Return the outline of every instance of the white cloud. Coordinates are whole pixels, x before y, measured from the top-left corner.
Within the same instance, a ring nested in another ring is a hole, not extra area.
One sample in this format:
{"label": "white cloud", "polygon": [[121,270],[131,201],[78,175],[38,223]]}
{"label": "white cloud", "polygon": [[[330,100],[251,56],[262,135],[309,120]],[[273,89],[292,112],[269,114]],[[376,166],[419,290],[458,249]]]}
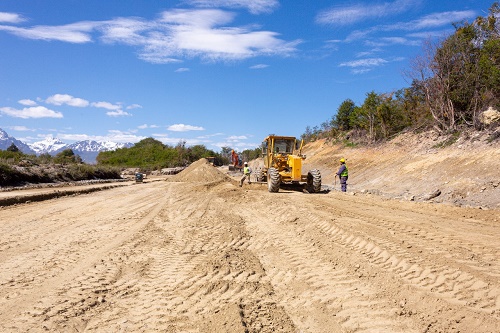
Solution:
{"label": "white cloud", "polygon": [[103,108],[108,110],[112,110],[114,111],[122,109],[122,107],[121,105],[109,103],[109,102],[102,101],[100,102],[95,102],[91,103],[91,106],[98,108]]}
{"label": "white cloud", "polygon": [[376,47],[381,47],[391,45],[399,45],[414,46],[418,46],[422,45],[421,40],[410,39],[402,37],[383,37],[373,41],[368,41],[365,43],[369,46]]}
{"label": "white cloud", "polygon": [[352,72],[355,74],[361,74],[372,70],[373,68],[378,67],[387,63],[388,63],[388,61],[381,58],[366,58],[368,59],[363,59],[346,62],[340,64],[339,67],[350,67]]}
{"label": "white cloud", "polygon": [[15,131],[36,131],[33,129],[28,128],[25,126],[11,126],[9,127],[8,128]]}
{"label": "white cloud", "polygon": [[26,20],[18,14],[14,13],[0,12],[0,22],[11,23],[20,23]]}
{"label": "white cloud", "polygon": [[107,113],[105,114],[111,117],[129,116],[131,116],[131,114],[120,109],[118,110],[105,112]]}
{"label": "white cloud", "polygon": [[102,33],[101,39],[105,42],[112,43],[122,43],[128,45],[142,45],[147,43],[147,36],[141,35],[144,33],[150,31],[154,28],[155,23],[138,18],[115,18],[117,19],[106,21],[102,21],[96,29]]}
{"label": "white cloud", "polygon": [[218,7],[241,8],[245,8],[253,14],[269,13],[279,6],[279,0],[186,0],[184,1],[194,6],[205,7]]}
{"label": "white cloud", "polygon": [[362,74],[368,72],[372,70],[372,68],[356,68],[351,70],[351,72],[354,74]]}
{"label": "white cloud", "polygon": [[432,14],[428,15],[416,20],[411,21],[407,23],[397,24],[393,25],[389,25],[388,28],[393,29],[412,30],[410,31],[420,30],[439,27],[447,25],[451,25],[452,23],[461,21],[475,17],[476,13],[471,10],[466,11],[456,11],[437,13]]}
{"label": "white cloud", "polygon": [[35,106],[38,104],[34,101],[29,99],[21,99],[23,100],[19,100],[18,103],[25,106]]}
{"label": "white cloud", "polygon": [[234,141],[245,140],[249,138],[246,136],[230,136],[225,140],[230,141]]}
{"label": "white cloud", "polygon": [[70,95],[66,94],[56,94],[47,98],[45,102],[49,104],[55,105],[59,106],[64,104],[69,105],[75,107],[86,107],[90,104],[89,103],[88,101],[80,98],[76,98]]}
{"label": "white cloud", "polygon": [[249,68],[251,69],[263,69],[269,67],[269,65],[263,64],[256,64],[258,65],[254,65]]}
{"label": "white cloud", "polygon": [[220,136],[224,135],[224,133],[215,133],[213,134],[209,134],[196,137],[199,139],[209,139],[213,137]]}
{"label": "white cloud", "polygon": [[[286,42],[277,38],[277,33],[269,31],[252,31],[248,28],[232,27],[226,27],[234,18],[234,14],[218,10],[177,10],[164,12],[160,21],[165,31],[159,31],[150,38],[144,48],[141,56],[150,61],[154,59],[171,59],[179,57],[199,57],[210,61],[244,59],[261,55],[288,55],[294,52],[299,41]],[[223,24],[224,28],[217,28]]]}
{"label": "white cloud", "polygon": [[189,125],[181,124],[175,124],[168,127],[167,130],[172,131],[178,132],[193,131],[201,131],[205,129],[202,127]]}
{"label": "white cloud", "polygon": [[33,107],[29,107],[21,109],[17,109],[9,107],[4,107],[0,108],[0,113],[13,117],[26,119],[31,118],[63,118],[62,113],[54,111],[42,106],[35,106]]}
{"label": "white cloud", "polygon": [[[216,61],[240,60],[260,56],[288,56],[296,51],[296,46],[302,41],[298,40],[288,42],[278,38],[278,33],[270,31],[258,30],[253,26],[240,27],[230,26],[235,17],[234,13],[216,9],[196,9],[163,11],[158,19],[150,21],[139,18],[119,18],[107,21],[84,21],[61,26],[49,26],[17,27],[5,25],[0,25],[0,29],[24,38],[47,40],[55,40],[73,43],[87,43],[93,40],[92,34],[101,34],[100,38],[104,43],[130,45],[138,48],[138,57],[145,61],[158,64],[178,62],[185,58],[198,57],[205,60]],[[239,1],[227,1],[233,5],[254,6],[258,3]],[[260,5],[273,3],[273,1],[260,1]]]}
{"label": "white cloud", "polygon": [[137,127],[140,129],[154,128],[158,128],[161,126],[156,125],[152,125],[144,124]]}
{"label": "white cloud", "polygon": [[36,26],[29,28],[25,28],[1,25],[0,26],[0,30],[3,30],[24,38],[39,40],[55,40],[72,43],[86,43],[92,41],[90,33],[100,24],[92,22],[77,22],[77,23],[60,26]]}
{"label": "white cloud", "polygon": [[152,125],[144,124],[137,127],[140,129],[156,128],[160,128],[160,126],[156,125]]}
{"label": "white cloud", "polygon": [[[388,25],[378,25],[365,30],[357,30],[350,33],[346,40],[351,41],[367,38],[371,35],[377,32],[402,31],[415,31],[439,28],[448,26],[451,27],[453,23],[469,19],[474,18],[476,14],[474,11],[452,11],[454,12],[433,13],[418,19],[407,22],[399,22]],[[443,36],[444,31],[440,32],[427,32],[418,34],[414,33],[407,36],[416,38],[419,37],[425,38],[431,36]],[[414,40],[412,45],[418,45]]]}
{"label": "white cloud", "polygon": [[142,106],[138,104],[133,104],[128,106],[125,108],[129,110],[133,109],[142,108]]}
{"label": "white cloud", "polygon": [[113,104],[108,102],[102,101],[98,102],[94,102],[90,105],[97,108],[102,108],[108,110],[110,110],[105,114],[111,117],[131,116],[131,114],[125,111],[123,111],[122,106],[119,104]]}
{"label": "white cloud", "polygon": [[176,73],[187,72],[191,70],[188,68],[178,68],[179,69],[175,70]]}
{"label": "white cloud", "polygon": [[350,25],[367,19],[385,17],[398,14],[404,12],[413,7],[421,3],[421,0],[394,0],[396,1],[377,4],[373,4],[360,3],[348,6],[339,6],[323,12],[317,15],[316,22],[322,24],[341,25]]}
{"label": "white cloud", "polygon": [[369,59],[364,59],[347,62],[342,63],[338,66],[343,67],[345,66],[350,67],[369,67],[378,66],[387,63],[387,61],[383,59],[379,58],[367,58]]}

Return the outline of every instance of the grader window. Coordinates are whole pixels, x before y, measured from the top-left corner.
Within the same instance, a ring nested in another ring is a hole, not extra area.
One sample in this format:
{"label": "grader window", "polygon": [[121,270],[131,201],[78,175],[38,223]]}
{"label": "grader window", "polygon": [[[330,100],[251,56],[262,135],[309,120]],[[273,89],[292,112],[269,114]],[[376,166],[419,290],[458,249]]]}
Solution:
{"label": "grader window", "polygon": [[265,142],[262,142],[262,154],[265,155],[267,154],[268,145],[267,141],[263,141]]}
{"label": "grader window", "polygon": [[275,151],[276,153],[289,154],[293,152],[293,141],[287,140],[276,140],[275,143]]}

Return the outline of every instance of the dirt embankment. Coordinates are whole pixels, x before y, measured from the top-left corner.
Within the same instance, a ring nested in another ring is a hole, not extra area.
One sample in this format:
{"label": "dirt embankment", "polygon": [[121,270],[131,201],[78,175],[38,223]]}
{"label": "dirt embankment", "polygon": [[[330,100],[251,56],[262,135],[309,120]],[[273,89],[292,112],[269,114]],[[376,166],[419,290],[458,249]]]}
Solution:
{"label": "dirt embankment", "polygon": [[[457,139],[454,143],[447,145],[446,141],[451,138],[431,132],[417,134],[404,134],[383,145],[355,148],[347,148],[320,140],[307,145],[305,151],[307,155],[305,168],[319,168],[323,178],[323,184],[333,185],[335,173],[339,168],[338,160],[342,157],[346,158],[349,169],[348,190],[353,193],[368,193],[381,195],[385,197],[407,200],[424,201],[436,193],[441,193],[431,201],[462,206],[470,206],[487,208],[500,207],[500,139],[489,133],[477,133]],[[339,185],[337,180],[337,190]]]}

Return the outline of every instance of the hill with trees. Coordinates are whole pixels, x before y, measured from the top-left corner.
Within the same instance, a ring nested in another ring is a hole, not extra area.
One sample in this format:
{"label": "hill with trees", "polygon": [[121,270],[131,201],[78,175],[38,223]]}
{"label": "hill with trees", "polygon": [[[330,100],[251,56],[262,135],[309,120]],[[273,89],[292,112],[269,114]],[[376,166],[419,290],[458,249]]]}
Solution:
{"label": "hill with trees", "polygon": [[[472,23],[465,22],[454,24],[455,32],[445,39],[435,42],[428,41],[424,46],[422,54],[414,59],[410,68],[405,74],[411,81],[411,85],[398,91],[378,93],[374,91],[368,92],[362,105],[357,105],[350,99],[343,100],[333,117],[319,126],[308,127],[302,136],[307,142],[320,138],[331,138],[338,141],[371,143],[389,139],[406,129],[419,130],[432,128],[444,134],[450,134],[467,129],[481,130],[498,126],[499,113],[494,110],[500,110],[500,4],[494,1],[487,16],[479,17]],[[492,119],[485,116],[487,112],[492,113]]]}

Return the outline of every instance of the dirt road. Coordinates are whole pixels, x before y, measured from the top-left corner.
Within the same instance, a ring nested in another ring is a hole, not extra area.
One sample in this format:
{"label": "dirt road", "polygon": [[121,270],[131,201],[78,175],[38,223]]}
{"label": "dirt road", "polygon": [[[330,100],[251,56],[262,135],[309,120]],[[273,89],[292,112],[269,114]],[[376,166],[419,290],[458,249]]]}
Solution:
{"label": "dirt road", "polygon": [[368,195],[348,195],[338,192],[315,195],[289,191],[271,194],[256,184],[241,188],[207,164],[197,163],[170,180],[119,187],[87,194],[0,208],[0,332],[421,332],[500,332],[500,211],[455,207],[437,204],[390,200]]}

